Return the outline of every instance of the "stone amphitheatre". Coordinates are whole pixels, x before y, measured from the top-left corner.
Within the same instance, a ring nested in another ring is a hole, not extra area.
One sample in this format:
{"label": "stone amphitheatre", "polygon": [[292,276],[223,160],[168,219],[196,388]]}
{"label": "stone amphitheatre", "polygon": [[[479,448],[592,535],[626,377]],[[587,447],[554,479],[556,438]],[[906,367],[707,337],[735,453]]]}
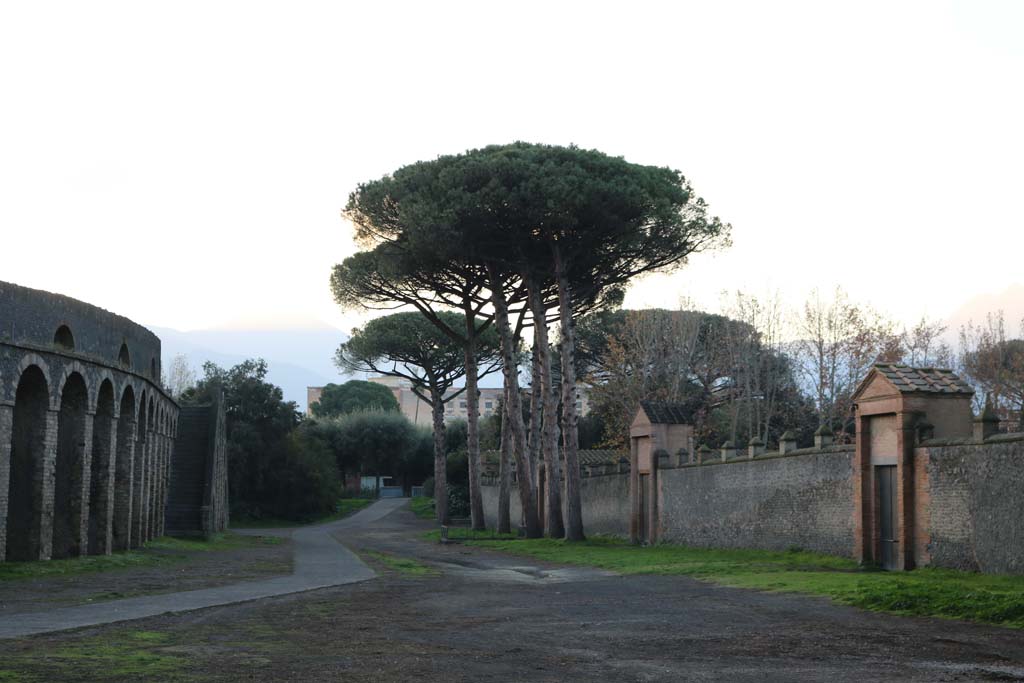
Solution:
{"label": "stone amphitheatre", "polygon": [[[0,559],[15,561],[56,559],[136,548],[166,532],[198,532],[223,529],[226,521],[223,433],[209,435],[211,410],[216,428],[216,408],[182,411],[160,386],[161,341],[151,332],[125,318],[67,297],[0,282],[0,465]],[[179,445],[177,467],[171,468],[176,438]]]}

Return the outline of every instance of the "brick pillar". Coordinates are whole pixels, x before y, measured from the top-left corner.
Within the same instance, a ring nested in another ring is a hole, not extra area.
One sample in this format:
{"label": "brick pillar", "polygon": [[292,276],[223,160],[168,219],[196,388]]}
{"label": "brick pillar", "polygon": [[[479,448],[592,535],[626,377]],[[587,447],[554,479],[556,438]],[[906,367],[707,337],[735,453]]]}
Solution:
{"label": "brick pillar", "polygon": [[47,409],[45,417],[46,423],[44,432],[45,436],[42,451],[42,462],[35,469],[36,481],[32,482],[36,493],[33,497],[33,522],[31,530],[31,545],[38,549],[38,557],[42,560],[50,560],[52,553],[55,483],[55,471],[58,442],[59,410]]}
{"label": "brick pillar", "polygon": [[[137,441],[134,448],[133,467],[133,484],[131,530],[131,548],[139,547],[143,542],[143,526],[142,522],[144,509],[143,490],[145,470],[145,453],[147,449],[147,441]],[[146,425],[138,423],[137,428],[145,438]]]}
{"label": "brick pillar", "polygon": [[78,556],[88,555],[89,535],[91,469],[92,463],[92,447],[95,412],[87,410],[84,416],[83,442],[79,445],[81,449],[81,457],[79,463],[80,484],[75,494],[79,499],[78,510]]}
{"label": "brick pillar", "polygon": [[150,491],[153,477],[152,462],[155,443],[155,432],[147,427],[146,434],[146,440],[142,455],[142,486],[140,506],[140,545],[150,540],[149,529],[149,517],[151,502]]}
{"label": "brick pillar", "polygon": [[876,554],[873,545],[873,516],[872,506],[874,498],[870,461],[870,437],[868,417],[862,415],[859,409],[855,409],[855,423],[856,435],[853,479],[854,483],[854,525],[855,537],[854,558],[860,563],[870,563],[876,560]]}
{"label": "brick pillar", "polygon": [[648,508],[645,512],[648,516],[647,526],[648,532],[648,544],[653,545],[658,542],[659,522],[658,493],[660,488],[658,479],[662,459],[661,454],[668,455],[663,449],[653,450],[651,455],[650,474],[648,478],[648,490],[644,493]]}
{"label": "brick pillar", "polygon": [[5,561],[6,543],[6,532],[8,505],[10,465],[13,424],[13,405],[0,404],[0,562]]}
{"label": "brick pillar", "polygon": [[901,570],[910,570],[914,568],[913,538],[915,499],[914,472],[914,454],[917,414],[900,411],[897,415],[897,505],[898,531],[897,568]]}
{"label": "brick pillar", "polygon": [[136,421],[129,416],[117,443],[116,455],[111,468],[115,470],[114,499],[114,527],[117,531],[114,543],[114,550],[125,550],[132,547],[132,521],[134,469],[136,434]]}
{"label": "brick pillar", "polygon": [[109,439],[107,461],[101,465],[106,468],[103,472],[102,491],[99,502],[104,508],[100,511],[93,511],[94,514],[101,514],[99,531],[97,535],[99,547],[89,550],[95,554],[110,555],[113,550],[113,525],[116,470],[116,465],[118,452],[117,433],[117,418],[109,417],[110,422]]}
{"label": "brick pillar", "polygon": [[640,506],[639,495],[638,448],[638,438],[630,438],[630,477],[629,481],[631,510],[629,527],[630,531],[630,543],[635,545],[639,543]]}
{"label": "brick pillar", "polygon": [[160,477],[161,487],[160,504],[158,510],[158,535],[162,537],[165,533],[165,518],[169,477],[169,465],[171,441],[169,436],[165,435],[163,439],[163,451],[161,461]]}

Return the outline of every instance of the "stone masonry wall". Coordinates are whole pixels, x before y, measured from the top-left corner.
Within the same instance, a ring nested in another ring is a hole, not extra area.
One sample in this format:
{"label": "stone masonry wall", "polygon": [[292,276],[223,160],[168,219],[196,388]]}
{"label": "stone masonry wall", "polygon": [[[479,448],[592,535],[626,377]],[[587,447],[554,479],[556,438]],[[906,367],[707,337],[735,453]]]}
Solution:
{"label": "stone masonry wall", "polygon": [[932,566],[980,571],[988,573],[1024,573],[1024,433],[991,438],[984,443],[966,443],[921,447],[914,453],[927,479],[921,483],[928,496],[927,518],[921,521],[924,537],[915,541],[927,552]]}
{"label": "stone masonry wall", "polygon": [[[853,447],[833,447],[818,451],[808,449],[781,456],[766,456],[659,469],[659,477],[660,540],[700,547],[754,548],[780,550],[796,547],[850,557],[854,546],[853,505]],[[630,509],[628,472],[584,477],[581,481],[584,524],[586,533],[628,536]],[[496,525],[497,485],[482,486],[486,525]],[[520,518],[518,494],[512,489],[511,515],[514,525]]]}
{"label": "stone masonry wall", "polygon": [[[605,535],[627,535],[629,528],[629,474],[625,473],[585,477],[581,479],[581,489],[583,520],[586,533]],[[482,491],[486,525],[490,528],[496,527],[498,491],[496,479],[484,479]],[[518,495],[517,484],[513,481],[510,505],[510,517],[514,528],[518,525],[521,515],[521,507]]]}
{"label": "stone masonry wall", "polygon": [[[834,446],[818,450],[805,449],[784,455],[771,455],[662,468],[658,471],[660,541],[700,547],[783,550],[793,547],[850,557],[855,547],[854,502],[854,452],[851,446]],[[995,435],[982,442],[969,439],[925,442],[914,454],[916,512],[913,537],[917,565],[996,573],[1024,573],[1024,434]],[[629,473],[588,476],[582,479],[584,529],[590,534],[629,535]],[[496,523],[497,485],[483,486],[486,523],[492,528]],[[518,496],[513,488],[512,517],[514,525],[520,518]]]}
{"label": "stone masonry wall", "polygon": [[659,500],[660,540],[697,547],[748,548],[783,550],[793,547],[850,557],[854,546],[853,505],[853,447],[834,447],[820,451],[803,451],[792,454],[691,465],[659,470]]}

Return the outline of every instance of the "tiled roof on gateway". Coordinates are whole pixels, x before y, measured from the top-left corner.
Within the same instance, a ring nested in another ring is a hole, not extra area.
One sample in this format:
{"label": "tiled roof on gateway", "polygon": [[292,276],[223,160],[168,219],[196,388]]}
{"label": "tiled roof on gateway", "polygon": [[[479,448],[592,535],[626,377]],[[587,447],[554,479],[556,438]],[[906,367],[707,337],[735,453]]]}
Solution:
{"label": "tiled roof on gateway", "polygon": [[924,392],[929,393],[964,394],[973,394],[974,390],[949,369],[923,368],[916,368],[900,364],[879,363],[873,367],[891,382],[902,393]]}
{"label": "tiled roof on gateway", "polygon": [[682,407],[678,404],[648,401],[641,401],[641,407],[652,424],[688,424],[689,422]]}

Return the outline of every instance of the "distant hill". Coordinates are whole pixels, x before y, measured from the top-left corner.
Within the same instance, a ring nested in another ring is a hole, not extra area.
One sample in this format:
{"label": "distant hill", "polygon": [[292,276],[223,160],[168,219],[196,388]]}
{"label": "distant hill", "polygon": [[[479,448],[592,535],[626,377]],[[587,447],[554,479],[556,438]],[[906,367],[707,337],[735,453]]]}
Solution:
{"label": "distant hill", "polygon": [[311,319],[289,329],[241,329],[221,328],[183,332],[167,328],[152,326],[148,327],[161,338],[163,362],[165,369],[176,355],[184,354],[199,376],[203,362],[211,361],[223,367],[230,367],[249,358],[262,358],[268,362],[268,381],[281,387],[286,400],[295,401],[304,412],[306,405],[306,387],[342,382],[349,378],[341,375],[333,363],[333,357],[338,345],[348,338],[341,330]]}

